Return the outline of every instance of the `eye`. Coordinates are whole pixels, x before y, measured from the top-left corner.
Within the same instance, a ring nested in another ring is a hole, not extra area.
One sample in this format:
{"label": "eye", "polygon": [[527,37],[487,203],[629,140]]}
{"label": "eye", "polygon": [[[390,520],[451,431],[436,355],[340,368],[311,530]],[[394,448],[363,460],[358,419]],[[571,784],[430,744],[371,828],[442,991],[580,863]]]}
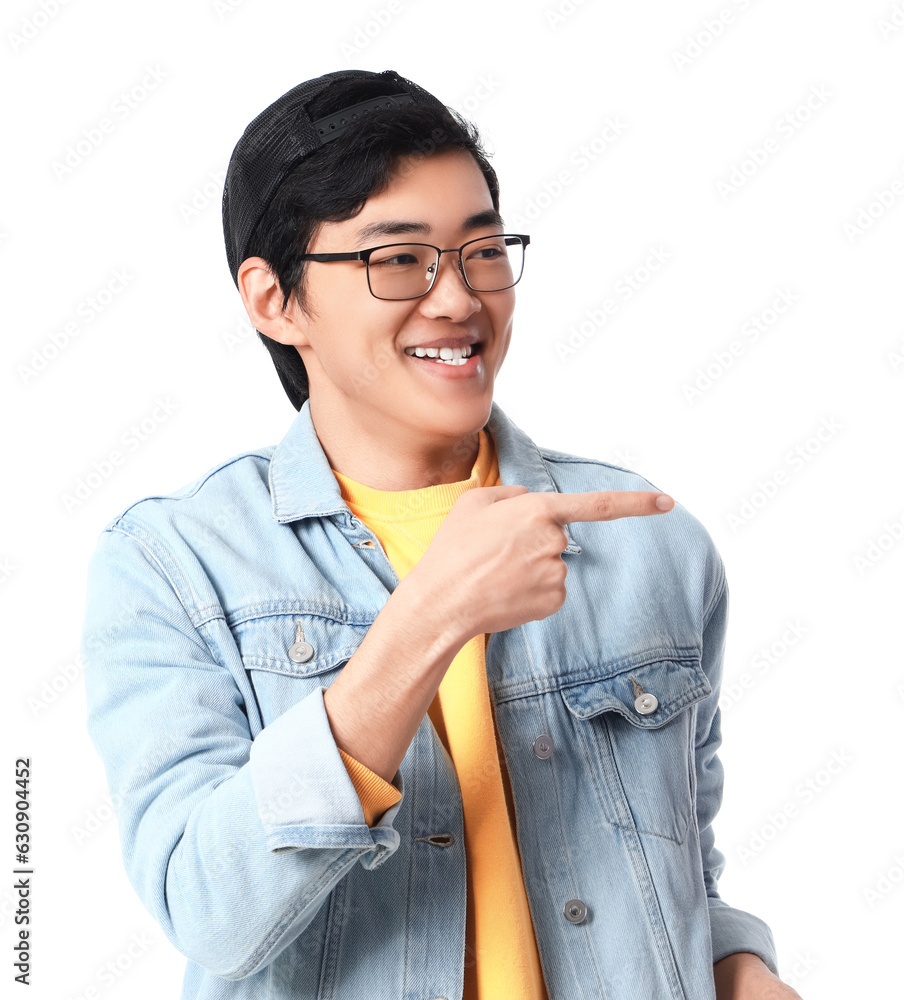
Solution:
{"label": "eye", "polygon": [[507,257],[507,252],[503,243],[499,241],[487,242],[489,243],[476,244],[470,248],[466,255],[468,261],[483,261],[492,262],[501,260]]}
{"label": "eye", "polygon": [[416,267],[421,266],[429,260],[433,260],[433,251],[414,244],[391,244],[374,250],[370,256],[370,265],[389,270]]}
{"label": "eye", "polygon": [[410,253],[401,253],[390,257],[376,260],[371,258],[371,266],[391,267],[410,266],[418,263],[418,258],[414,255]]}

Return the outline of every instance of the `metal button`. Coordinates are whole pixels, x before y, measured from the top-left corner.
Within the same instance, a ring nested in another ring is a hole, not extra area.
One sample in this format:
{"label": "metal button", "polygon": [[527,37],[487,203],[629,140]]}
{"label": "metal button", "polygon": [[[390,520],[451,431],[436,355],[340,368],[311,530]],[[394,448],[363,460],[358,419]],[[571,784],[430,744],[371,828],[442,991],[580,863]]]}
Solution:
{"label": "metal button", "polygon": [[305,640],[302,626],[302,622],[299,618],[296,622],[296,634],[295,641],[288,651],[288,656],[295,662],[302,663],[311,659],[314,654],[314,647]]}
{"label": "metal button", "polygon": [[552,738],[547,734],[542,734],[537,737],[533,743],[533,752],[537,758],[546,760],[553,754],[554,744]]}
{"label": "metal button", "polygon": [[647,715],[656,711],[659,704],[657,697],[650,693],[643,693],[636,698],[634,704],[636,711],[642,715]]}
{"label": "metal button", "polygon": [[300,641],[294,643],[288,650],[289,657],[295,662],[303,663],[311,659],[314,654],[314,647],[306,641]]}
{"label": "metal button", "polygon": [[565,904],[564,911],[565,916],[571,923],[580,923],[586,918],[587,912],[587,908],[583,901],[579,899],[571,899]]}

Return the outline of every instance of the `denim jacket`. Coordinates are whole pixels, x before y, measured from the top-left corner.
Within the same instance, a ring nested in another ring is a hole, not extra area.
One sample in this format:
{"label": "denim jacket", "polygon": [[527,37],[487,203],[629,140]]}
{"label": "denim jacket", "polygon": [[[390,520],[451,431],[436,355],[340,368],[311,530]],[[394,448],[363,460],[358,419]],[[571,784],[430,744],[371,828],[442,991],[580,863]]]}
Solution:
{"label": "denim jacket", "polygon": [[[330,730],[323,699],[399,581],[377,538],[345,505],[305,403],[280,444],[236,455],[177,492],[135,501],[104,528],[90,562],[83,639],[89,732],[107,770],[129,881],[174,946],[187,957],[182,1000],[316,1000],[458,1000],[462,997],[467,889],[461,793],[453,763],[426,714],[392,782],[403,796],[370,828]],[[714,845],[712,822],[722,798],[719,697],[728,600],[723,562],[703,525],[678,503],[668,514],[568,525],[566,604],[550,617],[490,635],[485,655],[489,688],[512,788],[524,880],[550,1000],[714,1000],[713,962],[735,951],[754,952],[777,973],[773,936],[764,921],[721,900],[716,887],[726,859]],[[486,427],[497,449],[501,482],[536,492],[657,489],[630,470],[538,446],[493,403]],[[291,652],[300,630],[311,649]]]}

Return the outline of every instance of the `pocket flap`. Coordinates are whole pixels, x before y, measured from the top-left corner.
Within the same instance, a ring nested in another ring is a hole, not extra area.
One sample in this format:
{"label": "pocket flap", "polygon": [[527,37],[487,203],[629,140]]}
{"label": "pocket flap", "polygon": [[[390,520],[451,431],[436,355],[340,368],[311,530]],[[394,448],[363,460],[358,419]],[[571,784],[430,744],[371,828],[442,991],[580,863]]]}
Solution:
{"label": "pocket flap", "polygon": [[[561,694],[569,710],[579,719],[587,719],[606,711],[615,711],[640,728],[654,729],[664,725],[685,708],[711,694],[712,688],[706,675],[697,659],[660,659],[627,668],[616,674],[562,688]],[[658,703],[654,711],[644,714],[635,707],[636,696],[631,677],[637,682],[645,693],[654,695]]]}
{"label": "pocket flap", "polygon": [[[233,631],[245,668],[264,670],[301,677],[315,676],[329,671],[350,659],[362,641],[369,626],[352,624],[309,612],[293,612],[264,615],[247,619],[233,626]],[[297,638],[297,622],[301,623],[304,641],[313,647],[308,658],[301,662],[294,660],[289,653]]]}

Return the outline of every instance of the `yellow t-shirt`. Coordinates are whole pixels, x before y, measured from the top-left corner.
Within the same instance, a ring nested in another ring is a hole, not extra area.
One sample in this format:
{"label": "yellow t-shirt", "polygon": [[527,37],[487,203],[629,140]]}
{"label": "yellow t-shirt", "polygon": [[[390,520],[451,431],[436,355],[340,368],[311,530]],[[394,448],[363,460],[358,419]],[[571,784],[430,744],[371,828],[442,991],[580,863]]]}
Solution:
{"label": "yellow t-shirt", "polygon": [[[485,651],[489,633],[471,638],[454,657],[427,712],[455,767],[462,792],[467,866],[467,901],[464,1000],[548,1000],[522,874],[510,783],[493,716],[486,674]],[[333,471],[349,509],[375,533],[401,581],[423,555],[456,499],[468,489],[500,485],[498,463],[491,437],[481,428],[478,454],[469,480],[406,491],[375,490]],[[401,796],[395,787],[340,749],[340,753],[361,801],[368,825],[373,825]]]}

